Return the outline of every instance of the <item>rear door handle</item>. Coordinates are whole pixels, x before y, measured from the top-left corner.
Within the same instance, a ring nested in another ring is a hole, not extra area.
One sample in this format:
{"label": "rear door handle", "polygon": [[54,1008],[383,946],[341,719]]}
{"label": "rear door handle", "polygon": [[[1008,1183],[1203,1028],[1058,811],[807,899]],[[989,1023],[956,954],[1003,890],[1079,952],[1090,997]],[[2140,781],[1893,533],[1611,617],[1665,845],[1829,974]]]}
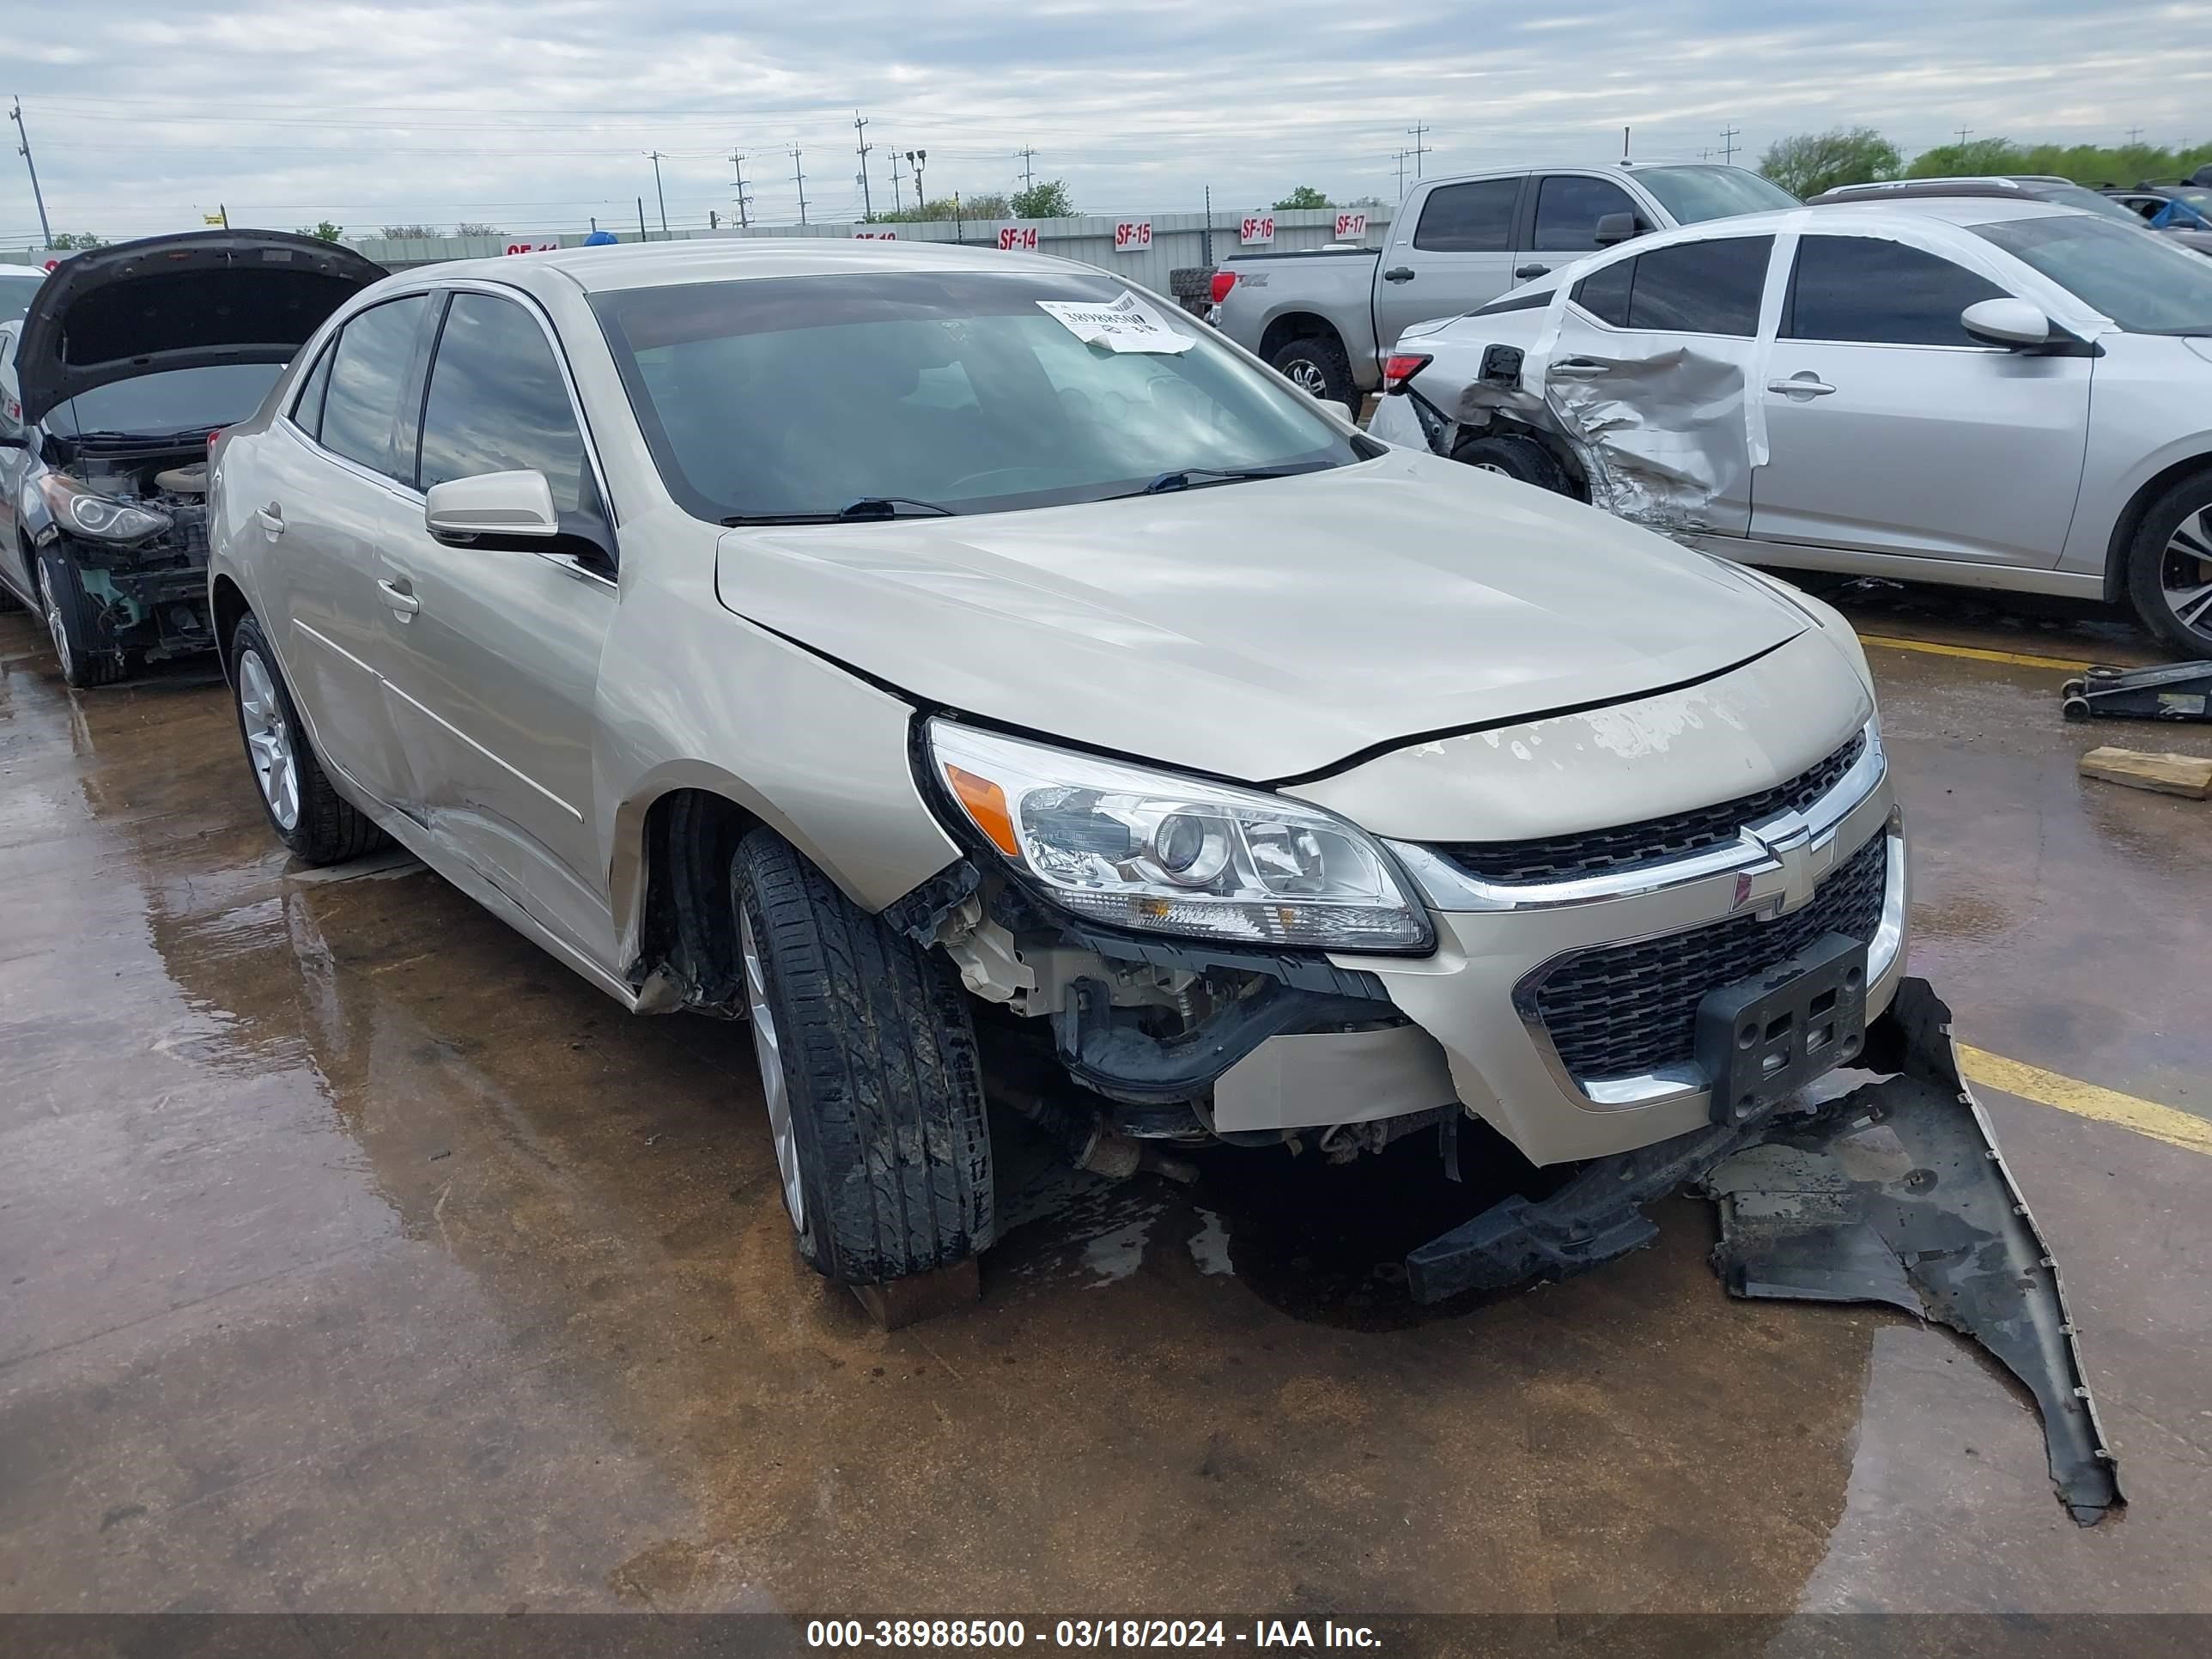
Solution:
{"label": "rear door handle", "polygon": [[271,501],[266,506],[255,509],[255,515],[264,532],[270,537],[281,536],[287,527],[278,502]]}
{"label": "rear door handle", "polygon": [[1382,272],[1383,280],[1395,283],[1402,283],[1413,280],[1416,273],[1412,267],[1401,265]]}
{"label": "rear door handle", "polygon": [[1548,372],[1552,378],[1575,380],[1594,379],[1609,373],[1609,367],[1606,364],[1583,360],[1569,360],[1553,364]]}
{"label": "rear door handle", "polygon": [[1831,395],[1838,390],[1836,386],[1821,380],[1810,371],[1802,371],[1790,378],[1771,380],[1767,384],[1767,391],[1799,398],[1808,398]]}
{"label": "rear door handle", "polygon": [[1528,280],[1548,273],[1551,268],[1547,264],[1532,263],[1517,267],[1514,273],[1516,279]]}
{"label": "rear door handle", "polygon": [[410,617],[421,610],[420,601],[404,583],[404,577],[401,583],[380,578],[376,583],[388,606],[404,617]]}

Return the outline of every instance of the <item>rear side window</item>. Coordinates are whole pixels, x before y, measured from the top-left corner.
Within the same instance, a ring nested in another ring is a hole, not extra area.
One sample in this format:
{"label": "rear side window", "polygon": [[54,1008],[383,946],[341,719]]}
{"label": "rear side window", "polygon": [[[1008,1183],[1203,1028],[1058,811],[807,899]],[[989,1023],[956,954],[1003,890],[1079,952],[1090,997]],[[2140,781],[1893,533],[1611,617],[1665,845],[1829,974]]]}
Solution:
{"label": "rear side window", "polygon": [[292,419],[311,438],[319,438],[325,398],[335,352],[335,341],[325,345],[312,370],[305,380],[293,406]]}
{"label": "rear side window", "polygon": [[1749,337],[1755,336],[1772,237],[1731,238],[1686,243],[1650,251],[1601,269],[1577,283],[1572,295],[1577,302],[1595,317],[1615,327],[1669,332],[1693,332]]}
{"label": "rear side window", "polygon": [[1522,180],[1516,177],[1442,186],[1432,190],[1422,209],[1413,242],[1416,249],[1439,252],[1508,252]]}
{"label": "rear side window", "polygon": [[581,436],[562,376],[547,337],[537,321],[518,304],[489,295],[465,292],[454,295],[441,331],[422,422],[419,483],[423,489],[452,479],[508,471],[535,470],[547,477],[557,511],[600,517]]}
{"label": "rear side window", "polygon": [[1634,203],[1618,185],[1606,180],[1572,175],[1545,177],[1539,185],[1534,231],[1534,250],[1543,252],[1590,252],[1597,248],[1596,223],[1601,216],[1620,212],[1635,216]]}
{"label": "rear side window", "polygon": [[2004,295],[2004,290],[1977,274],[1926,251],[1871,238],[1816,235],[1802,238],[1781,330],[1781,337],[1803,340],[1917,345],[1978,345],[1960,320],[1966,306]]}
{"label": "rear side window", "polygon": [[327,449],[404,483],[410,468],[394,464],[393,435],[428,295],[416,295],[384,303],[357,314],[346,324],[333,349],[319,439]]}

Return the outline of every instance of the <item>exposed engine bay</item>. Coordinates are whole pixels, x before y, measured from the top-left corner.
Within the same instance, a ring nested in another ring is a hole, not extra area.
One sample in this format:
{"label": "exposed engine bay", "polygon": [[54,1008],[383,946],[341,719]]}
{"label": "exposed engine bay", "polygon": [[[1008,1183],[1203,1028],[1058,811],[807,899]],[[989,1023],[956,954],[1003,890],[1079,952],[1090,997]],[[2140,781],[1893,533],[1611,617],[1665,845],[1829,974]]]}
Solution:
{"label": "exposed engine bay", "polygon": [[[76,574],[95,647],[113,655],[153,661],[208,649],[214,644],[206,599],[208,465],[203,446],[155,449],[77,447],[42,483],[51,525],[37,540],[42,554],[62,553]],[[145,516],[121,521],[125,527],[143,524],[146,532],[137,536],[86,533],[114,524],[127,508]]]}

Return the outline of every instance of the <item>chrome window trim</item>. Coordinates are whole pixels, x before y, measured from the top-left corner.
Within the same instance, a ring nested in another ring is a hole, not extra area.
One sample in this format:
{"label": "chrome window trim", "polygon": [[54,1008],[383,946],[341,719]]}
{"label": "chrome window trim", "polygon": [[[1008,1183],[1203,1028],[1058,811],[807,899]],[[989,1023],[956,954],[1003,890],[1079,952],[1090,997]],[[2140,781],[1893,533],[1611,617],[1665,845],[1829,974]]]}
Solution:
{"label": "chrome window trim", "polygon": [[[1560,1058],[1550,1034],[1517,988],[1514,1009],[1550,1075],[1563,1090],[1601,1109],[1621,1109],[1673,1103],[1708,1091],[1710,1080],[1694,1063],[1672,1065],[1645,1073],[1595,1079],[1576,1079]],[[1887,839],[1882,907],[1874,938],[1869,944],[1867,975],[1869,992],[1899,967],[1906,908],[1906,849],[1900,813],[1893,811],[1887,823],[1874,833]],[[1536,982],[1552,964],[1549,961],[1523,977],[1522,985]],[[1695,925],[1645,937],[1660,939],[1694,929]],[[1850,851],[1854,856],[1866,844],[1863,841]]]}
{"label": "chrome window trim", "polygon": [[1850,768],[1802,813],[1785,812],[1740,826],[1738,842],[1677,858],[1655,860],[1600,875],[1553,882],[1510,884],[1488,881],[1469,874],[1427,846],[1386,839],[1385,844],[1411,876],[1430,908],[1442,913],[1492,912],[1548,908],[1643,896],[1730,873],[1763,873],[1782,867],[1769,847],[1804,834],[1814,848],[1832,837],[1840,823],[1881,786],[1887,772],[1878,716],[1869,718],[1863,729],[1866,746]]}

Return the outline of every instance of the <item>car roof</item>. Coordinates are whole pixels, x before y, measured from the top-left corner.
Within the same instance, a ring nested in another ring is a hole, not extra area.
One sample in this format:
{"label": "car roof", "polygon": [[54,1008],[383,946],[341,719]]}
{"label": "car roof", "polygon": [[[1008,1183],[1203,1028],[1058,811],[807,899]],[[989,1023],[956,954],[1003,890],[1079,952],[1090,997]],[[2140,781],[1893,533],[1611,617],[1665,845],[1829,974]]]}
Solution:
{"label": "car roof", "polygon": [[1863,231],[1887,227],[1923,225],[1933,220],[1963,228],[2033,217],[2097,217],[2082,210],[2033,199],[1972,196],[1899,198],[1895,202],[1854,200],[1749,214],[1704,222],[1638,238],[1606,252],[1624,252],[1651,246],[1729,236],[1771,234],[1787,229],[1807,233],[1841,228]]}
{"label": "car roof", "polygon": [[588,293],[725,281],[899,270],[1003,272],[1024,270],[1059,275],[1103,276],[1097,268],[1060,258],[945,243],[821,237],[702,238],[683,241],[579,247],[455,262],[410,275],[435,276],[495,276],[504,282],[542,273],[559,273]]}

